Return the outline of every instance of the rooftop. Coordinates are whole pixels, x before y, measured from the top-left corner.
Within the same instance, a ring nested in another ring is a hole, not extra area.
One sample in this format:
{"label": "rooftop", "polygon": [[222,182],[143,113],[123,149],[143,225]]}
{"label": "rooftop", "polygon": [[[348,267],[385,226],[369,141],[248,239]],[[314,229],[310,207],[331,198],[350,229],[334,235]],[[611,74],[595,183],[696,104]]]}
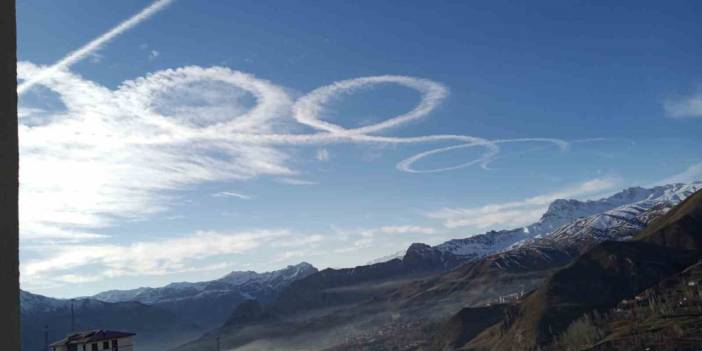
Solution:
{"label": "rooftop", "polygon": [[73,344],[93,342],[112,339],[118,338],[129,337],[136,335],[135,333],[117,331],[105,330],[90,330],[88,331],[83,331],[77,332],[70,334],[65,338],[49,345],[52,346],[59,346]]}

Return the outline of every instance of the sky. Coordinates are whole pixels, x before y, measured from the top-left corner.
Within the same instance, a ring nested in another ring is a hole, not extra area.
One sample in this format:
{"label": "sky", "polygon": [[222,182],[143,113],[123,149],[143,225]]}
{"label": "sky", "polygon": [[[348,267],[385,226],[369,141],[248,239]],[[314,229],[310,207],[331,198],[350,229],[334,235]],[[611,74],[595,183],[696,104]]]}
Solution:
{"label": "sky", "polygon": [[319,268],[355,266],[400,251],[415,241],[432,244],[494,230],[520,227],[538,220],[552,200],[559,198],[592,199],[626,188],[702,179],[702,41],[701,3],[697,1],[628,1],[613,5],[607,1],[545,1],[540,3],[433,1],[210,1],[181,0],[88,2],[76,0],[19,0],[17,4],[20,159],[21,288],[55,297],[87,296],[101,291],[214,279],[234,270],[270,271],[306,260]]}

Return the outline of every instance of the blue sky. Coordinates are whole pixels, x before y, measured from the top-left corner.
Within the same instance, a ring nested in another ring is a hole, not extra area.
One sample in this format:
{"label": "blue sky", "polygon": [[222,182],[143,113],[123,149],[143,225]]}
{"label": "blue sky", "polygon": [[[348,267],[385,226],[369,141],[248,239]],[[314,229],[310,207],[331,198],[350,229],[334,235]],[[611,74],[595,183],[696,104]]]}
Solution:
{"label": "blue sky", "polygon": [[[20,83],[32,82],[20,89],[22,288],[54,296],[88,295],[105,289],[163,285],[173,281],[213,279],[231,270],[272,270],[304,260],[323,268],[352,266],[396,252],[413,242],[434,243],[496,229],[517,227],[537,220],[549,200],[560,197],[593,198],[630,186],[699,179],[702,174],[702,87],[700,2],[689,1],[612,4],[602,1],[549,1],[538,4],[408,1],[364,2],[160,1],[161,7],[92,48],[89,43],[149,6],[149,1],[106,2],[18,0]],[[435,172],[415,172],[450,168],[474,160],[471,166]]]}

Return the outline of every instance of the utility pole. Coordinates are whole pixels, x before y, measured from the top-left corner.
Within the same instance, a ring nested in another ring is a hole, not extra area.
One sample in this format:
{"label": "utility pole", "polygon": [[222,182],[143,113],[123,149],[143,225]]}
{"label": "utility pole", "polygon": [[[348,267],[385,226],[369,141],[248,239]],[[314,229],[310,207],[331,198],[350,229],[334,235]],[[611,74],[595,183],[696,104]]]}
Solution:
{"label": "utility pole", "polygon": [[75,318],[74,305],[74,301],[75,300],[71,299],[71,333],[75,332]]}

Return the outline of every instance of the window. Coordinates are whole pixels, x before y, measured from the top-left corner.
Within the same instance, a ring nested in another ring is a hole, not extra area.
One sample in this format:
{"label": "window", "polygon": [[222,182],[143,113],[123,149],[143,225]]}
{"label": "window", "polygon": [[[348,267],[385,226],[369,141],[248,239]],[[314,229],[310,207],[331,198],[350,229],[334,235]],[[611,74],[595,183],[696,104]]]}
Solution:
{"label": "window", "polygon": [[98,351],[98,345],[97,343],[93,343],[91,346],[91,351]]}
{"label": "window", "polygon": [[110,347],[109,341],[104,341],[103,344],[103,350],[111,348]]}

